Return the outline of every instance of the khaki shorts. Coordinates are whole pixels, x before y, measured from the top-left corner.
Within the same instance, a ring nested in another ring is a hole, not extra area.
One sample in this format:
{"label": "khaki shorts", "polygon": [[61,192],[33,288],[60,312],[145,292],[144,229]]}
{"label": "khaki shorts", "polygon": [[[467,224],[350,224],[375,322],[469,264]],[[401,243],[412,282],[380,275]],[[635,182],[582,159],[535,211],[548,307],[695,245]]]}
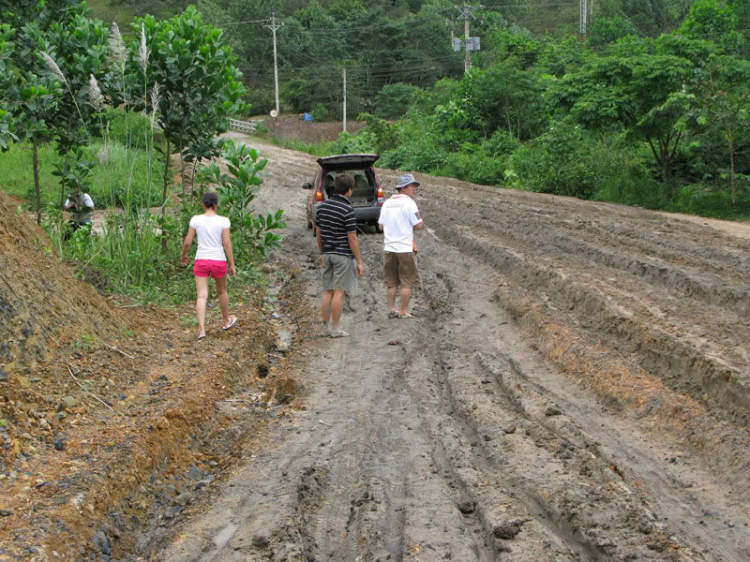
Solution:
{"label": "khaki shorts", "polygon": [[342,290],[347,292],[351,292],[357,289],[356,262],[352,256],[345,256],[334,254],[322,254],[322,287],[324,291],[337,290]]}
{"label": "khaki shorts", "polygon": [[416,257],[413,252],[402,253],[384,252],[383,269],[383,276],[386,287],[396,287],[400,285],[403,287],[419,287],[421,283],[417,267]]}

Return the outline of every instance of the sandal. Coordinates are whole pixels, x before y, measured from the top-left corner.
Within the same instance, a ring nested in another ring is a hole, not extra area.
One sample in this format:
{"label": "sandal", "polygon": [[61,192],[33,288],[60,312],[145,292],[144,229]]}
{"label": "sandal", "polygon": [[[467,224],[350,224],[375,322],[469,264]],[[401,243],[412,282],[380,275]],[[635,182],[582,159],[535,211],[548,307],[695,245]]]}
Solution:
{"label": "sandal", "polygon": [[228,326],[221,328],[225,331],[231,329],[236,323],[237,322],[237,318],[236,316],[232,316],[230,320],[230,322]]}
{"label": "sandal", "polygon": [[389,319],[398,318],[399,316],[399,312],[394,310],[389,310],[388,313],[388,317]]}
{"label": "sandal", "polygon": [[408,312],[403,312],[405,313],[399,313],[398,316],[401,319],[409,319],[414,318],[416,317]]}

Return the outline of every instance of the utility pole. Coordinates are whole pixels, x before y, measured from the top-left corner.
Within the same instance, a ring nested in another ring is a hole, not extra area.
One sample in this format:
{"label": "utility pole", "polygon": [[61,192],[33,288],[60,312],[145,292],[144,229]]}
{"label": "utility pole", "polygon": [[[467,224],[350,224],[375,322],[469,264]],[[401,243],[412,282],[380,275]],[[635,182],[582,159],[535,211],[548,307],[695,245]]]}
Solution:
{"label": "utility pole", "polygon": [[469,18],[465,17],[464,21],[465,25],[465,74],[471,69],[472,65],[470,48],[469,39],[470,35],[469,28]]}
{"label": "utility pole", "polygon": [[580,26],[579,30],[581,37],[581,39],[585,40],[587,31],[587,17],[588,15],[587,0],[580,0]]}
{"label": "utility pole", "polygon": [[466,0],[464,0],[463,6],[454,6],[459,12],[460,16],[464,21],[464,27],[465,37],[464,41],[465,45],[465,74],[472,68],[471,53],[470,55],[471,50],[469,24],[469,18],[477,19],[473,11],[484,6],[473,6],[466,4]]}
{"label": "utility pole", "polygon": [[342,68],[343,88],[343,131],[346,132],[347,130],[347,122],[346,101],[347,86],[346,83],[346,68]]}
{"label": "utility pole", "polygon": [[284,24],[276,24],[275,19],[275,13],[272,13],[271,24],[267,26],[272,30],[273,40],[273,48],[274,70],[275,92],[275,101],[277,114],[280,114],[279,93],[278,73],[277,56],[277,50],[276,31]]}

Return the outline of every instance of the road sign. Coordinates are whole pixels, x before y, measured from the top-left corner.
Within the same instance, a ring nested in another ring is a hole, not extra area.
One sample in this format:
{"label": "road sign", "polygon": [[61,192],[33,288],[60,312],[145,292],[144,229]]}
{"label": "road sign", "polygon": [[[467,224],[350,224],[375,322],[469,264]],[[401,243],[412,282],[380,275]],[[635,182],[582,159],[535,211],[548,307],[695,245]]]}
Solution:
{"label": "road sign", "polygon": [[274,109],[270,111],[270,115],[273,119],[274,118],[278,116],[278,111],[275,109]]}

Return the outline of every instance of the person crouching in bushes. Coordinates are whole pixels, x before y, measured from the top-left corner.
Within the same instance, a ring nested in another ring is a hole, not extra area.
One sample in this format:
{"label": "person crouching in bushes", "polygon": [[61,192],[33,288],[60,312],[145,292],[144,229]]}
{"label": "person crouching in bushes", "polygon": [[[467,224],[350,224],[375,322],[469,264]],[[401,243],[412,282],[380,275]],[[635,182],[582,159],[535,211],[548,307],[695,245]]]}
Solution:
{"label": "person crouching in bushes", "polygon": [[230,235],[231,220],[217,214],[218,204],[218,195],[212,191],[203,194],[204,213],[191,217],[189,229],[183,244],[181,259],[183,265],[188,265],[187,253],[197,233],[198,247],[195,258],[194,271],[197,292],[196,309],[199,330],[198,340],[205,338],[205,313],[208,296],[209,276],[214,278],[223,320],[223,330],[228,330],[236,324],[237,317],[229,314],[229,302],[227,290],[227,275],[234,277],[236,272]]}
{"label": "person crouching in bushes", "polygon": [[81,191],[80,187],[76,187],[72,193],[66,199],[63,209],[71,212],[71,218],[68,222],[68,228],[65,232],[64,236],[64,240],[69,240],[74,232],[81,228],[86,230],[90,234],[93,222],[93,217],[94,203],[90,195]]}

